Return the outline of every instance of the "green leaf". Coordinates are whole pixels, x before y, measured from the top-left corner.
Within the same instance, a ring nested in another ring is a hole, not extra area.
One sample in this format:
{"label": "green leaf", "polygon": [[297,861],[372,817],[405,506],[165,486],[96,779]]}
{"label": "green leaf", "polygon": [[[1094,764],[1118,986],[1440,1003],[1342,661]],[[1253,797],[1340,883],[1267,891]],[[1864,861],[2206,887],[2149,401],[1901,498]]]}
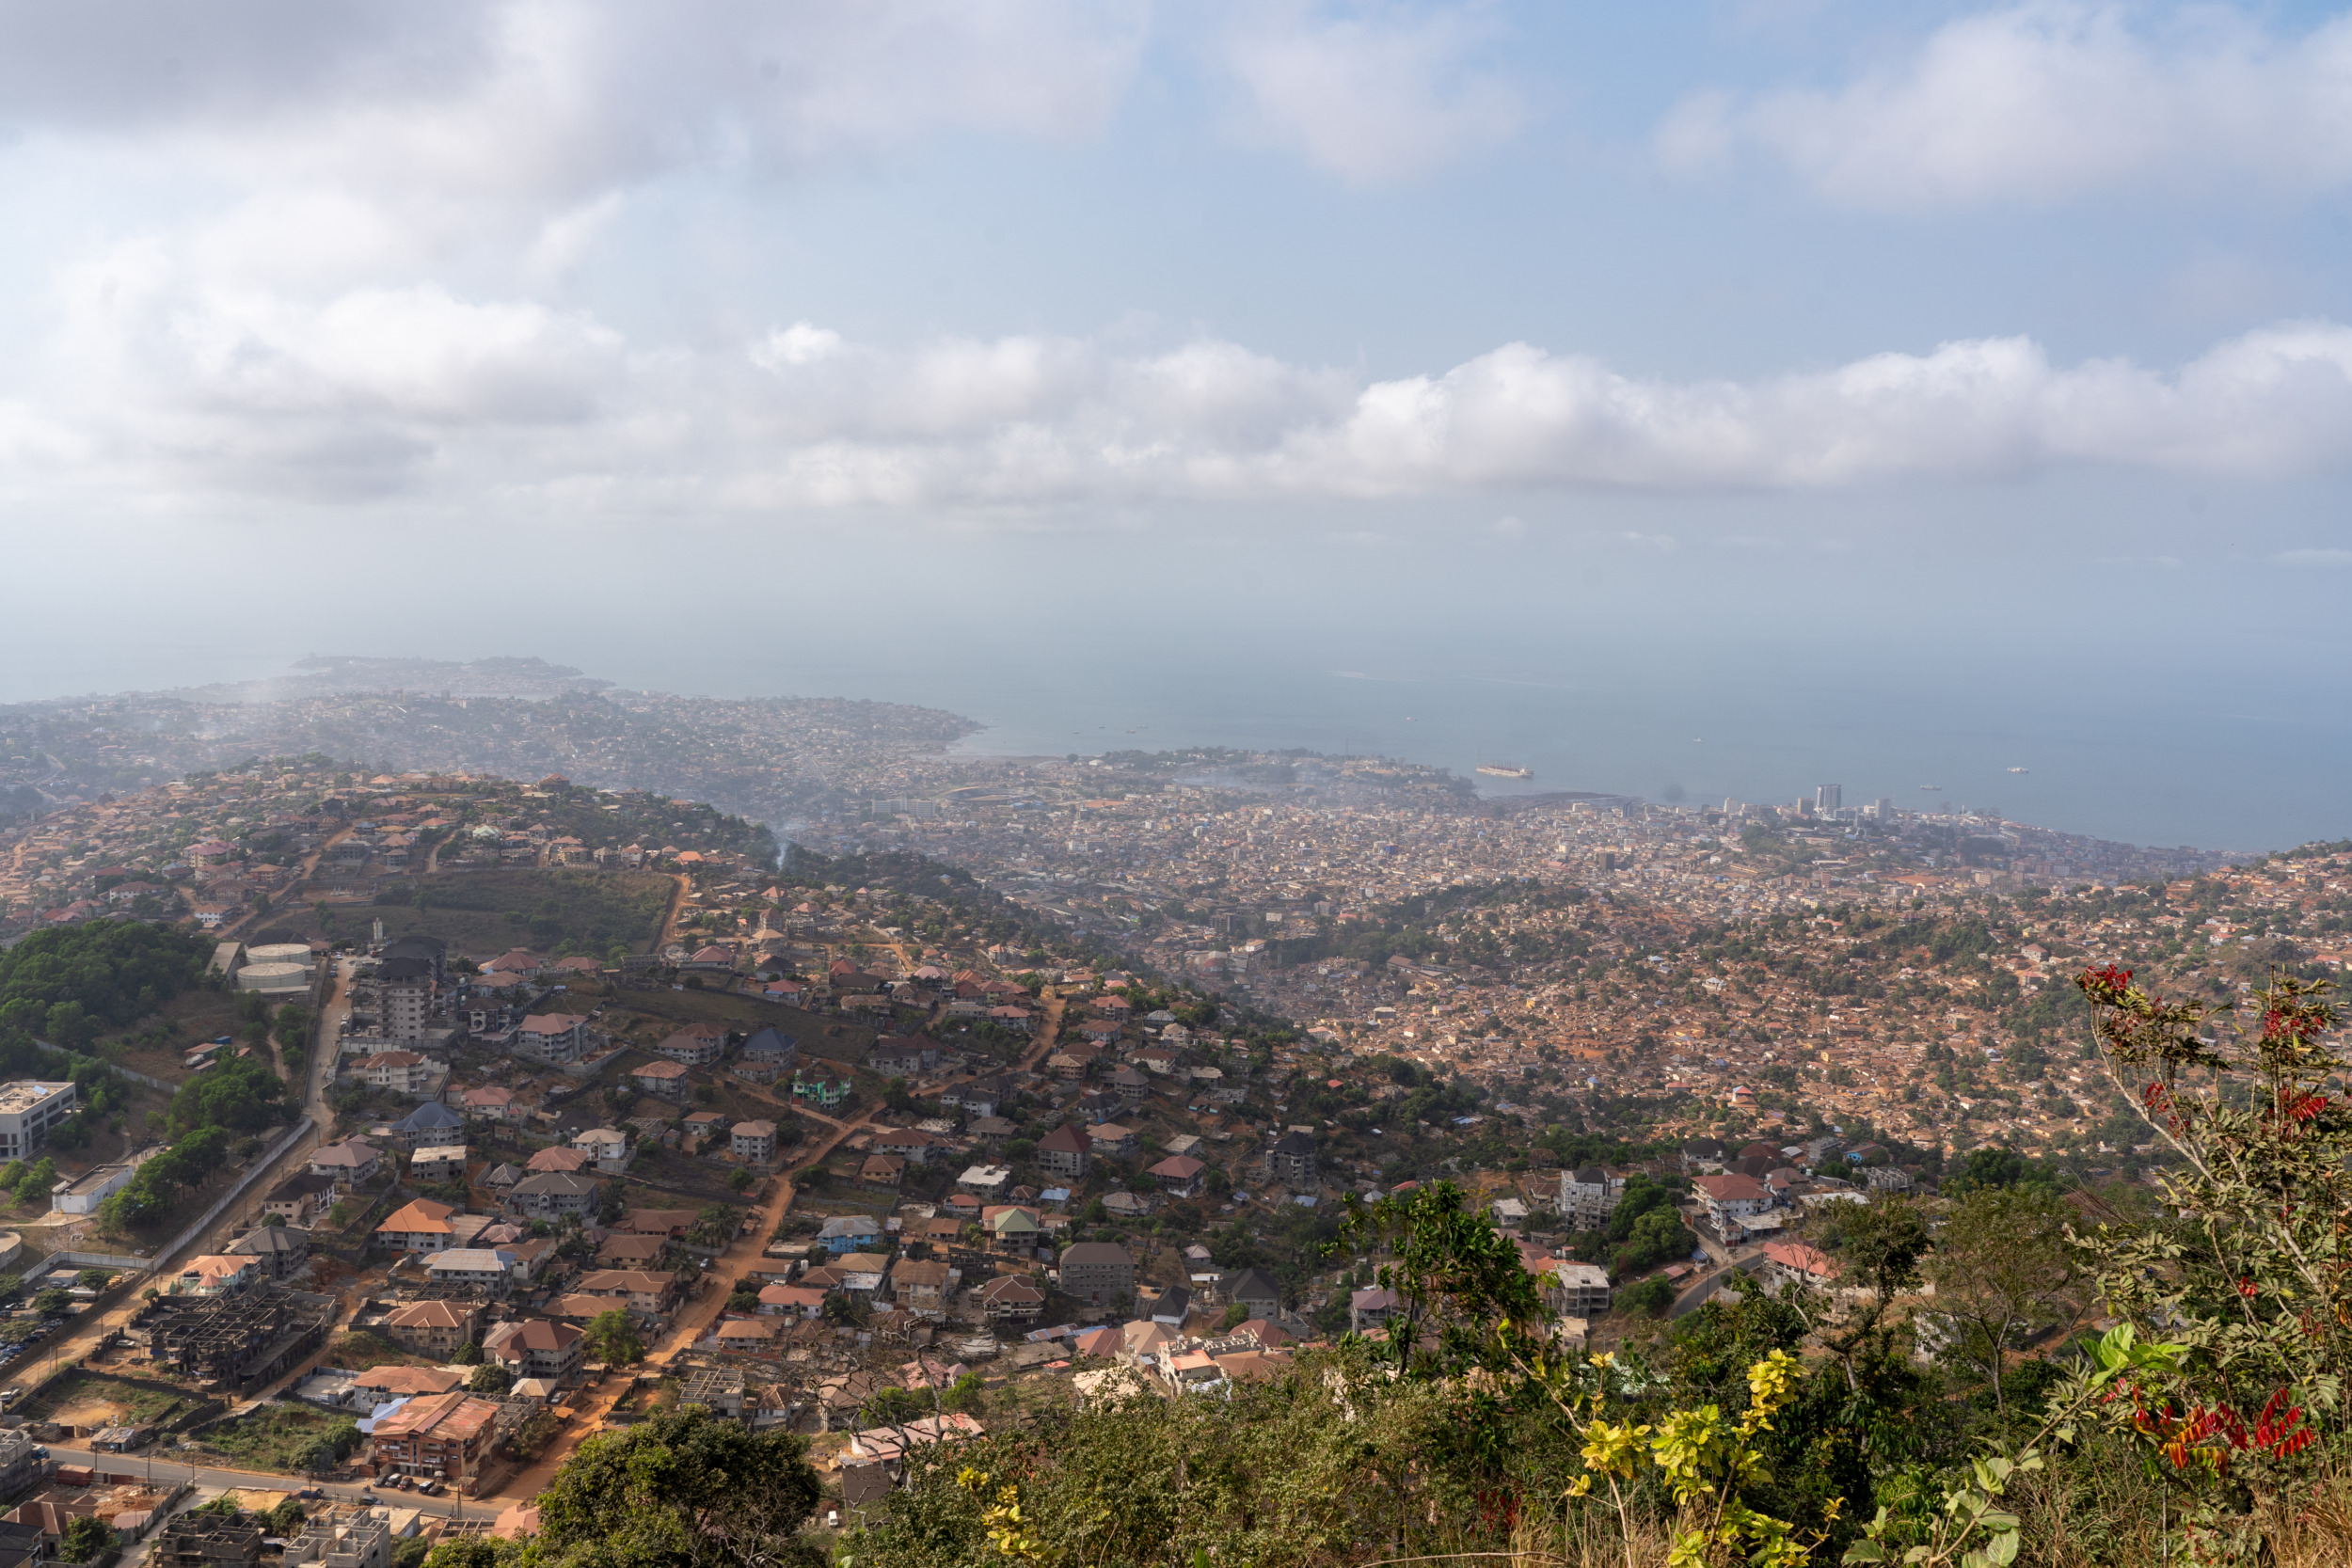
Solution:
{"label": "green leaf", "polygon": [[1888,1555],[1884,1548],[1873,1541],[1859,1541],[1849,1546],[1842,1560],[1845,1563],[1875,1563],[1888,1560]]}
{"label": "green leaf", "polygon": [[1998,1568],[2005,1568],[2015,1560],[2019,1547],[2020,1537],[2017,1531],[2011,1530],[1995,1535],[1987,1544],[1984,1555]]}
{"label": "green leaf", "polygon": [[1978,1522],[1987,1528],[1995,1531],[2016,1531],[2021,1522],[2017,1515],[1996,1512],[1987,1512],[1981,1515]]}

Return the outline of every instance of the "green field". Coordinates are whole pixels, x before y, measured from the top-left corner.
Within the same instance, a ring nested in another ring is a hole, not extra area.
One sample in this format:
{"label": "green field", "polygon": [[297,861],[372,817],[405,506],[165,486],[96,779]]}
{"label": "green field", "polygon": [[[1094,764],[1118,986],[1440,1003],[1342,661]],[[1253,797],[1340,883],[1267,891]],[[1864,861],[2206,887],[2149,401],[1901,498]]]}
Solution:
{"label": "green field", "polygon": [[304,1458],[319,1440],[352,1423],[349,1417],[299,1405],[267,1403],[247,1415],[209,1428],[198,1439],[199,1446],[235,1461],[238,1466],[284,1473],[299,1472]]}
{"label": "green field", "polygon": [[371,923],[381,919],[389,940],[418,933],[448,940],[454,954],[487,958],[519,945],[547,954],[561,949],[604,957],[613,948],[646,952],[658,937],[675,884],[670,877],[640,872],[605,873],[564,869],[519,869],[446,874],[392,880],[379,897],[412,900],[336,908],[337,923],[348,935],[365,931]]}

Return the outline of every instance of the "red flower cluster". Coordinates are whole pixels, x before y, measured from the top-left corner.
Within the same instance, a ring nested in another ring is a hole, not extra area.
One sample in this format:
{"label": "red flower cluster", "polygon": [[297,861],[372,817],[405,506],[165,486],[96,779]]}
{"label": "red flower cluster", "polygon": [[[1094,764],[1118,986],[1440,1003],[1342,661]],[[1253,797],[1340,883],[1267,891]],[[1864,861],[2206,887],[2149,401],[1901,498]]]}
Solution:
{"label": "red flower cluster", "polygon": [[2122,1000],[2133,978],[2133,971],[2110,964],[2097,969],[2088,970],[2077,977],[2077,985],[2094,1004],[2114,1005]]}
{"label": "red flower cluster", "polygon": [[2132,1424],[2178,1468],[2185,1468],[2193,1460],[2218,1476],[2227,1472],[2232,1452],[2257,1451],[2280,1460],[2299,1453],[2316,1441],[2316,1433],[2304,1421],[2304,1408],[2287,1403],[2289,1390],[2283,1386],[2275,1391],[2250,1426],[2229,1405],[2194,1406],[2177,1417],[2169,1402],[2153,1412],[2142,1402],[2138,1389],[2130,1390],[2136,1408]]}
{"label": "red flower cluster", "polygon": [[2328,1097],[2316,1094],[2303,1094],[2292,1100],[2286,1107],[2289,1117],[2297,1122],[2307,1122],[2312,1119],[2329,1105]]}

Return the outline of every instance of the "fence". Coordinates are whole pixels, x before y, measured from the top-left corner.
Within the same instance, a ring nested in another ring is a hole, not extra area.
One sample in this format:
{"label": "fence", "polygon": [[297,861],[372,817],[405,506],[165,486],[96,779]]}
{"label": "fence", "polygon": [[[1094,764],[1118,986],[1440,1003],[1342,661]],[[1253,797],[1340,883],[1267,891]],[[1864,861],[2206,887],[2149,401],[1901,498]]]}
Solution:
{"label": "fence", "polygon": [[300,1117],[283,1135],[249,1165],[244,1175],[199,1218],[182,1231],[145,1266],[160,1268],[208,1229],[233,1204],[241,1200],[253,1184],[270,1173],[277,1160],[314,1129],[309,1116]]}
{"label": "fence", "polygon": [[78,1057],[95,1062],[126,1078],[162,1089],[168,1094],[177,1092],[179,1085],[128,1069],[107,1058],[75,1051],[48,1041],[33,1038],[31,1043],[40,1050],[71,1057]]}

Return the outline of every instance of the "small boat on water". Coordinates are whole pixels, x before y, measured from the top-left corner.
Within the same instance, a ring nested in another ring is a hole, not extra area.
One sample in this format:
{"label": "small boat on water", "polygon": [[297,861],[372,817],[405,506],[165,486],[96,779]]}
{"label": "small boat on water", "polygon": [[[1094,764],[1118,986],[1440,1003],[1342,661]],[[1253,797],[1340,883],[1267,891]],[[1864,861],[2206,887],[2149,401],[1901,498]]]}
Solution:
{"label": "small boat on water", "polygon": [[2010,767],[2006,770],[2012,774],[2026,774],[2029,772],[2029,768],[2023,767]]}
{"label": "small boat on water", "polygon": [[1475,771],[1481,775],[1521,780],[1533,779],[1534,775],[1531,768],[1496,763],[1480,763]]}

